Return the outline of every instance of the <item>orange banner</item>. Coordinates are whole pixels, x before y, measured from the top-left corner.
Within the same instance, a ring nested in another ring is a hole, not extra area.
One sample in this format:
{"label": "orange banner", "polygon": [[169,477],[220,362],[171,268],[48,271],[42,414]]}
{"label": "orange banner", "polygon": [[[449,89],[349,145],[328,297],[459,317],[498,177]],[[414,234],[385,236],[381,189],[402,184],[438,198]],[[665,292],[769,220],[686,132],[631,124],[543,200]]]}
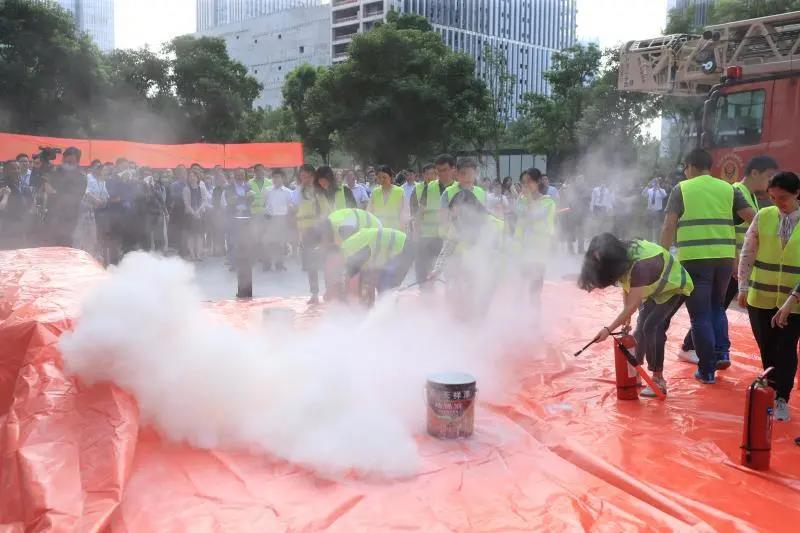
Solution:
{"label": "orange banner", "polygon": [[157,168],[173,167],[180,164],[189,165],[197,163],[206,168],[221,164],[226,168],[250,167],[260,162],[269,168],[292,167],[303,164],[303,154],[302,143],[257,143],[235,144],[211,144],[205,143],[166,145],[141,143],[125,141],[75,139],[0,133],[0,160],[14,159],[20,153],[31,155],[39,152],[42,146],[65,148],[72,146],[78,147],[82,152],[82,165],[88,165],[92,160],[113,161],[120,157],[124,157],[142,165]]}

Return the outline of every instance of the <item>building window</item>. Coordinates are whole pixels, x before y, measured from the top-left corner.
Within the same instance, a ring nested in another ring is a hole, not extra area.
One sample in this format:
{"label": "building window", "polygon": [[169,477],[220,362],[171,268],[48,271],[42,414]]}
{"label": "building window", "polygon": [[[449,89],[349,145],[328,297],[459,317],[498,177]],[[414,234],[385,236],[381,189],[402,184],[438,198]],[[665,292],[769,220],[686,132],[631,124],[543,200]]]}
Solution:
{"label": "building window", "polygon": [[278,66],[278,69],[279,71],[282,70],[282,66]]}
{"label": "building window", "polygon": [[278,39],[282,39],[282,35],[280,34],[278,34]]}
{"label": "building window", "polygon": [[299,49],[299,53],[302,54],[304,53],[304,46],[300,46]]}
{"label": "building window", "polygon": [[258,41],[256,38],[254,41],[254,44],[257,44],[258,42]]}

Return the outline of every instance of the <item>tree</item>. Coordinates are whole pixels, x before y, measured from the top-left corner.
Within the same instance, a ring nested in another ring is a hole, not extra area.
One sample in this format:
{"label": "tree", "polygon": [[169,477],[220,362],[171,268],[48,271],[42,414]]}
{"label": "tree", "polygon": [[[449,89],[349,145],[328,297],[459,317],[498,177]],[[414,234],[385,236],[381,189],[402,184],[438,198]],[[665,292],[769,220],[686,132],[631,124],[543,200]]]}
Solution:
{"label": "tree", "polygon": [[501,50],[485,43],[482,53],[482,70],[481,77],[487,85],[487,104],[481,113],[481,127],[485,132],[484,136],[492,152],[495,161],[496,171],[496,177],[500,177],[500,149],[503,143],[507,125],[510,121],[513,102],[513,92],[516,78],[509,73],[506,55]]}
{"label": "tree", "polygon": [[70,135],[83,136],[92,134],[92,111],[99,104],[106,80],[101,66],[102,56],[89,38],[76,32],[74,21],[69,13],[57,6],[20,0],[7,0],[0,3],[0,107],[5,113],[0,119],[2,130],[41,135]]}
{"label": "tree", "polygon": [[326,96],[318,90],[311,94],[311,89],[315,87],[320,79],[327,73],[327,69],[323,67],[314,67],[308,64],[302,64],[287,75],[282,91],[285,106],[289,109],[293,118],[295,130],[302,140],[306,148],[320,155],[323,161],[328,161],[333,145],[332,137],[334,132],[328,112],[331,102],[326,101]]}
{"label": "tree", "polygon": [[420,27],[419,18],[393,14],[386,23],[355,37],[349,48],[350,59],[324,71],[306,95],[307,121],[320,128],[331,127],[336,131],[344,146],[363,161],[386,163],[398,168],[408,165],[409,157],[420,158],[429,155],[432,148],[445,136],[455,137],[445,128],[454,128],[474,110],[484,105],[485,88],[474,79],[474,63],[469,57],[451,52],[436,33]]}
{"label": "tree", "polygon": [[800,10],[800,0],[718,0],[712,8],[709,18],[709,24],[715,24],[761,17],[777,14]]}
{"label": "tree", "polygon": [[607,165],[618,168],[629,166],[637,161],[640,148],[650,140],[644,134],[645,125],[657,117],[661,111],[660,99],[653,95],[617,90],[617,83],[619,72],[619,51],[615,49],[604,51],[604,65],[588,90],[587,105],[583,110],[577,125],[578,139],[584,151],[589,149],[603,151]]}
{"label": "tree", "polygon": [[696,6],[691,4],[682,9],[678,8],[671,9],[668,13],[668,22],[664,32],[665,35],[698,33],[702,31],[702,28],[696,25]]}
{"label": "tree", "polygon": [[553,67],[544,75],[551,88],[551,95],[525,94],[520,109],[523,119],[533,126],[526,139],[528,148],[534,153],[547,155],[549,171],[556,174],[565,161],[576,158],[580,154],[581,148],[578,136],[578,124],[590,98],[590,85],[599,73],[601,63],[602,53],[596,45],[590,43],[588,46],[578,45],[553,54]]}
{"label": "tree", "polygon": [[248,139],[261,142],[290,142],[299,140],[298,136],[295,131],[295,126],[291,110],[286,107],[280,107],[275,109],[260,107],[247,114],[246,120],[247,122]]}
{"label": "tree", "polygon": [[247,141],[246,116],[263,87],[256,79],[248,75],[245,66],[229,57],[224,40],[218,38],[181,36],[172,40],[165,48],[165,53],[174,54],[172,66],[172,83],[179,102],[192,128],[196,140],[202,139],[211,142]]}

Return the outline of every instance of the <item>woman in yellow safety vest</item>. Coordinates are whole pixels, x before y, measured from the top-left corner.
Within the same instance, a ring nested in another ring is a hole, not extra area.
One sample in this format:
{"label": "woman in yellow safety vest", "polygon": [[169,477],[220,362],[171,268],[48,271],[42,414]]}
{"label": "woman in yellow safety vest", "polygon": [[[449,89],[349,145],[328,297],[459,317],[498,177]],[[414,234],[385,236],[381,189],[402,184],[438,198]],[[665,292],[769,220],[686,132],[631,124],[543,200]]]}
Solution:
{"label": "woman in yellow safety vest", "polygon": [[[619,282],[623,286],[624,308],[613,321],[599,331],[595,338],[596,343],[605,340],[613,330],[621,326],[629,327],[633,312],[639,310],[634,336],[637,343],[637,358],[641,361],[646,358],[654,382],[666,393],[666,382],[663,376],[663,370],[666,335],[671,319],[694,288],[691,278],[675,257],[659,245],[646,240],[622,241],[610,233],[604,233],[593,238],[586,253],[578,283],[579,287],[587,291],[606,288]],[[656,394],[648,386],[640,395],[652,397]]]}
{"label": "woman in yellow safety vest", "polygon": [[374,227],[361,229],[343,241],[341,245],[341,253],[345,261],[347,282],[359,274],[360,290],[363,302],[370,305],[374,302],[375,290],[379,293],[398,286],[405,277],[414,259],[413,245],[404,232],[390,228]]}
{"label": "woman in yellow safety vest", "polygon": [[753,220],[746,234],[739,260],[739,304],[748,309],[752,331],[758,345],[764,369],[774,367],[768,377],[769,384],[776,391],[775,420],[789,421],[788,403],[798,365],[798,341],[800,337],[800,233],[797,226],[800,219],[800,179],[793,172],[779,172],[769,180],[767,191],[774,205],[760,210]]}
{"label": "woman in yellow safety vest", "polygon": [[551,243],[555,233],[555,216],[556,206],[554,200],[544,194],[546,190],[541,172],[535,168],[530,168],[521,173],[520,180],[523,185],[523,201],[519,202],[514,235],[514,247],[520,258],[524,274],[530,281],[530,293],[535,303],[539,301],[543,287],[547,258],[550,254],[552,249]]}
{"label": "woman in yellow safety vest", "polygon": [[392,180],[394,175],[392,169],[385,165],[381,165],[376,170],[376,179],[379,185],[373,191],[369,204],[368,211],[378,217],[384,227],[393,229],[402,230],[404,225],[402,219],[405,197],[403,189],[399,186],[393,185]]}

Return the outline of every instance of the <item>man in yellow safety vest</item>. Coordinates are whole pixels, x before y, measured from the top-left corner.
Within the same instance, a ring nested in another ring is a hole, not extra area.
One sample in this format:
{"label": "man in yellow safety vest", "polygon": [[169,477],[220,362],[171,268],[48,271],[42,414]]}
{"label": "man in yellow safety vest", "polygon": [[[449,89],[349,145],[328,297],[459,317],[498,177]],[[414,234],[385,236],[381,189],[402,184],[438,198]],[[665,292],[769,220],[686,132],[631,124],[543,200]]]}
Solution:
{"label": "man in yellow safety vest", "polygon": [[709,175],[712,159],[709,153],[701,149],[695,149],[686,157],[684,173],[687,179],[676,185],[669,198],[661,236],[661,246],[668,250],[676,241],[679,260],[694,282],[695,288],[686,303],[690,318],[692,335],[698,358],[698,367],[695,378],[706,384],[715,384],[716,363],[729,351],[728,325],[723,302],[733,271],[736,252],[736,238],[735,225],[743,221],[750,222],[756,213],[740,192],[727,182]]}
{"label": "man in yellow safety vest", "polygon": [[452,155],[442,154],[435,160],[434,168],[423,172],[423,176],[426,183],[424,187],[418,189],[415,200],[417,205],[414,221],[418,232],[416,263],[416,280],[419,284],[427,280],[432,269],[435,261],[441,251],[443,239],[447,234],[447,226],[442,226],[441,206],[440,199],[444,191],[455,182],[456,160]]}
{"label": "man in yellow safety vest", "polygon": [[[769,156],[756,156],[749,161],[745,170],[745,177],[740,181],[733,184],[734,188],[740,191],[749,206],[757,212],[760,208],[755,194],[766,192],[770,178],[777,173],[779,167],[777,162]],[[745,221],[735,227],[736,235],[736,257],[733,275],[729,283],[723,304],[726,310],[738,293],[737,266],[744,240],[745,234],[751,223]],[[682,348],[678,355],[679,359],[696,364],[698,360],[694,346],[691,330],[689,330],[684,339]],[[723,350],[716,364],[717,371],[727,369],[730,365],[730,358],[727,350]]]}

